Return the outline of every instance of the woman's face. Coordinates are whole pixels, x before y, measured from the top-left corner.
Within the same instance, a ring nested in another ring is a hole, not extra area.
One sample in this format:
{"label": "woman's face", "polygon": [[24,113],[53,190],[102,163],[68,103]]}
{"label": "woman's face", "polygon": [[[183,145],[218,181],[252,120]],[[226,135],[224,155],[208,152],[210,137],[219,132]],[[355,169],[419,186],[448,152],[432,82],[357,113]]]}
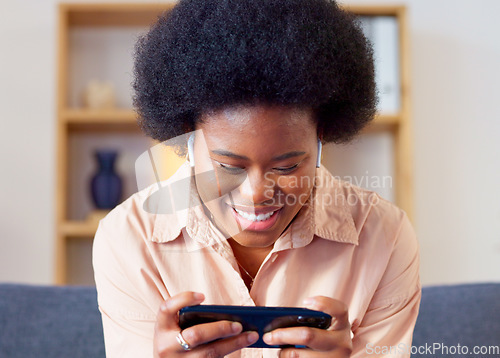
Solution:
{"label": "woman's face", "polygon": [[201,198],[217,226],[227,237],[231,237],[241,245],[248,247],[268,247],[272,245],[291,222],[308,198],[314,183],[317,155],[317,130],[310,111],[276,106],[242,106],[205,114],[198,125],[194,145],[196,184]]}

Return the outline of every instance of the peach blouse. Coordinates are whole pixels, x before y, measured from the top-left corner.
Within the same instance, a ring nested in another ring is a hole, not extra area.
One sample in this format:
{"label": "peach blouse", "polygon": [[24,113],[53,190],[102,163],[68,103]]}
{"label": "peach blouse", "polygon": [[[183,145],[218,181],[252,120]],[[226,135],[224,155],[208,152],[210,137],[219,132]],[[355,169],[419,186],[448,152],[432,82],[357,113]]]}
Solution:
{"label": "peach blouse", "polygon": [[[305,298],[318,295],[328,296],[344,302],[348,306],[354,347],[353,357],[370,356],[370,352],[390,347],[397,357],[408,357],[421,296],[418,245],[413,229],[405,213],[374,193],[351,185],[335,178],[323,167],[317,170],[317,182],[309,200],[288,228],[277,241],[260,268],[250,292],[243,281],[229,244],[206,216],[199,205],[179,205],[178,211],[165,209],[160,202],[152,200],[153,194],[181,197],[195,197],[189,166],[185,163],[174,176],[164,183],[159,191],[157,185],[151,186],[135,194],[116,208],[101,221],[94,242],[93,260],[99,307],[102,314],[107,357],[152,357],[154,327],[160,304],[169,297],[184,291],[196,291],[205,294],[205,304],[216,304],[257,306],[300,306]],[[251,348],[232,353],[229,357],[277,357],[278,350]]]}

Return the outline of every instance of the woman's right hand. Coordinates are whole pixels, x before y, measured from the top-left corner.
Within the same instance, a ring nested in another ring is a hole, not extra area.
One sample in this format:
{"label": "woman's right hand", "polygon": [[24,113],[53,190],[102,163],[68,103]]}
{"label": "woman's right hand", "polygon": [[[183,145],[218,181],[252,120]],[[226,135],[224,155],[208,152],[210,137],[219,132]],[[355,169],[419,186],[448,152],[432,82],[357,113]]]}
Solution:
{"label": "woman's right hand", "polygon": [[[154,338],[154,357],[158,358],[167,357],[208,357],[212,358],[224,356],[248,346],[254,343],[258,340],[258,336],[257,332],[246,332],[242,333],[242,326],[239,322],[221,321],[197,325],[180,331],[178,314],[180,309],[187,306],[200,304],[204,299],[203,294],[192,292],[183,292],[166,300],[161,306],[157,316]],[[184,340],[192,349],[186,350],[181,346],[176,337],[181,333]],[[211,342],[217,339],[221,339],[215,342]]]}

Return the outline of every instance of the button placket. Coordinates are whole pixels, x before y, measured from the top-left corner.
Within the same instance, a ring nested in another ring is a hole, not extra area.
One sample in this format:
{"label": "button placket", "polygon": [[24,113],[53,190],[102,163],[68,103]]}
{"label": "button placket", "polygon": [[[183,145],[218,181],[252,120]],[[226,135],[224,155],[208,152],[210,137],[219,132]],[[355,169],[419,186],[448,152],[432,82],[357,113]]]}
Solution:
{"label": "button placket", "polygon": [[229,244],[227,242],[223,243],[218,243],[212,246],[213,250],[231,267],[234,278],[235,283],[237,284],[236,289],[240,297],[239,304],[250,306],[255,306],[255,303],[252,298],[249,291],[241,277],[235,257],[232,254]]}

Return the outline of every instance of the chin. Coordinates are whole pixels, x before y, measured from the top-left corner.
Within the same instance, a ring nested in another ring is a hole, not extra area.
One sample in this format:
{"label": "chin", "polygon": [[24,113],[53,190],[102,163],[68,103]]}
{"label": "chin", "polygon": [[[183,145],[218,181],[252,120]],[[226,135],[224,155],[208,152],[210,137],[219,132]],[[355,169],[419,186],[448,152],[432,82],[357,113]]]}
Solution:
{"label": "chin", "polygon": [[242,246],[252,248],[264,248],[272,246],[275,242],[279,236],[279,234],[270,233],[266,234],[249,231],[243,231],[238,234],[231,237],[235,242]]}

